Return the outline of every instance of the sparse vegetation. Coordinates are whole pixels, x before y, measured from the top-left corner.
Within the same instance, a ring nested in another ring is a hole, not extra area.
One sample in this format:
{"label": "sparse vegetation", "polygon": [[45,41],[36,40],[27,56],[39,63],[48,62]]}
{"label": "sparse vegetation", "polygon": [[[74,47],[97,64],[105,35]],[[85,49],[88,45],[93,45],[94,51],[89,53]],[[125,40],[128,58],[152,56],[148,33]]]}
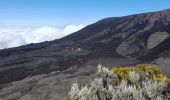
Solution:
{"label": "sparse vegetation", "polygon": [[63,96],[63,100],[70,100],[69,97],[65,96],[64,98]]}
{"label": "sparse vegetation", "polygon": [[132,67],[114,67],[110,70],[107,68],[99,64],[97,67],[97,72],[96,74],[97,78],[96,78],[92,81],[90,85],[86,85],[83,87],[79,87],[79,85],[77,82],[72,85],[71,90],[69,93],[69,97],[65,97],[64,100],[166,100],[168,99],[167,94],[167,90],[169,82],[170,84],[170,79],[161,73],[161,69],[158,66],[154,65],[139,65]]}

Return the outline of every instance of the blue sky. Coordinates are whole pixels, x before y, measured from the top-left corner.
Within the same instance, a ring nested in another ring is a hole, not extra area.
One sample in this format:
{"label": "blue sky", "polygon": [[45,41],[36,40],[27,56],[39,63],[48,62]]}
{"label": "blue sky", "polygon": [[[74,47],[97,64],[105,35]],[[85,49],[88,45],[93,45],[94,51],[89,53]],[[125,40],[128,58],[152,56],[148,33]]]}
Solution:
{"label": "blue sky", "polygon": [[170,8],[170,0],[0,0],[0,26],[49,26],[47,25],[54,26],[64,26],[72,24],[77,25],[87,25],[92,23],[103,18],[108,17],[117,16],[121,16],[139,13],[145,12],[156,11]]}

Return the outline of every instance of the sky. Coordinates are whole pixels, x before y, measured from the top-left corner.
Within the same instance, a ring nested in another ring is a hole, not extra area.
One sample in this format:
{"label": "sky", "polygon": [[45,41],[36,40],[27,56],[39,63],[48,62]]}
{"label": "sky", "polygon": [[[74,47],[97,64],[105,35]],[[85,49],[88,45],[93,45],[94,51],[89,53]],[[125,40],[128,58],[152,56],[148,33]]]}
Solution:
{"label": "sky", "polygon": [[45,41],[49,41],[61,38],[67,35],[77,31],[83,28],[87,25],[95,22],[103,18],[110,17],[124,16],[134,14],[148,12],[157,11],[170,8],[170,0],[0,0],[0,49],[15,47],[31,43],[36,43]]}
{"label": "sky", "polygon": [[85,25],[90,24],[96,21],[106,17],[121,16],[139,13],[145,12],[156,11],[170,8],[170,0],[0,0],[0,26],[42,26],[46,25],[62,27],[70,24],[74,24],[76,25],[83,24]]}

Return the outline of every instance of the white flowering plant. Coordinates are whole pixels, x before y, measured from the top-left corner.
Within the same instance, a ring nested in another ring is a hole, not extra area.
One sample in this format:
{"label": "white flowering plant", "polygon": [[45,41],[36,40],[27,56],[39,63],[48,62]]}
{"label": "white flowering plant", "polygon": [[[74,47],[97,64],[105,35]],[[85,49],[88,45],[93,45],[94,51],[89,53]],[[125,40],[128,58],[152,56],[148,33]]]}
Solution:
{"label": "white flowering plant", "polygon": [[[169,85],[168,78],[164,75],[160,74],[160,70],[156,67],[150,66],[154,68],[149,68],[148,65],[141,65],[145,67],[138,66],[137,69],[129,67],[130,68],[114,68],[111,70],[107,69],[109,68],[103,67],[100,63],[97,67],[97,75],[96,73],[97,78],[94,79],[89,86],[85,85],[84,87],[79,87],[78,83],[77,82],[72,85],[71,90],[69,93],[69,96],[67,100],[169,100],[168,95],[167,97],[168,83]],[[163,77],[163,79],[160,78],[160,76]],[[145,69],[143,70],[140,69]],[[123,72],[124,74],[121,73]]]}

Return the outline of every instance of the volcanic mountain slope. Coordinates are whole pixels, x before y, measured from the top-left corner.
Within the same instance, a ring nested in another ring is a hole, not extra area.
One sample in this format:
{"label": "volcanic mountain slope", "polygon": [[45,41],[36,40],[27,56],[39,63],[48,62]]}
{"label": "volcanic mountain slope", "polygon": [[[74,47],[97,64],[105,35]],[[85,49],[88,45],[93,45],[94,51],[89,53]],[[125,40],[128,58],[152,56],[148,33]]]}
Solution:
{"label": "volcanic mountain slope", "polygon": [[[155,64],[160,65],[163,70],[165,74],[169,75],[170,67],[169,68],[170,62],[170,10],[162,10],[164,11],[153,12],[133,15],[121,17],[113,17],[104,19],[90,25],[79,31],[65,37],[61,39],[52,41],[35,44],[31,44],[19,47],[1,50],[0,53],[0,82],[2,90],[0,90],[0,97],[5,98],[8,94],[15,93],[3,90],[6,89],[11,88],[15,91],[23,89],[22,86],[25,87],[29,86],[29,90],[24,90],[15,96],[17,94],[13,94],[16,99],[31,91],[30,87],[33,87],[33,83],[37,84],[37,80],[56,80],[60,83],[53,82],[58,86],[57,90],[62,92],[62,89],[58,90],[63,84],[63,80],[67,81],[73,78],[80,78],[93,75],[94,70],[99,62],[110,67],[114,65],[132,65],[142,63],[151,63]],[[17,89],[15,85],[19,83],[13,81],[19,81],[20,85]],[[27,82],[29,80],[34,83]],[[27,83],[27,86],[23,85]],[[58,95],[61,93],[58,91]],[[63,79],[62,81],[59,79]]]}

